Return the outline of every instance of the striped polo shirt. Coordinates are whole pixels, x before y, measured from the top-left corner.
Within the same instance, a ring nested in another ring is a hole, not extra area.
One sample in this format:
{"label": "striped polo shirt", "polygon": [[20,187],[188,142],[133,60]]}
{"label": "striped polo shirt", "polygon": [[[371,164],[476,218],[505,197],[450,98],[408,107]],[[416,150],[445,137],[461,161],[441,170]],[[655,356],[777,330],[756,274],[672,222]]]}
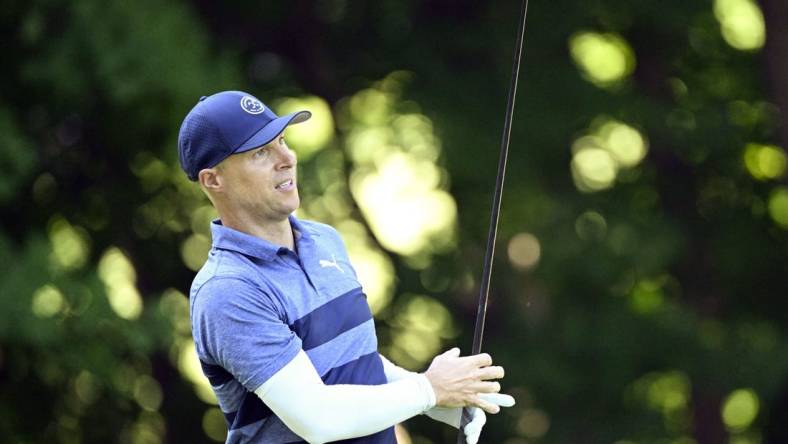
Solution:
{"label": "striped polo shirt", "polygon": [[[377,349],[377,340],[372,315],[340,237],[333,227],[289,216],[295,235],[297,253],[256,237],[225,227],[217,220],[211,224],[213,242],[208,259],[193,281],[190,294],[192,332],[201,366],[217,397],[228,424],[227,443],[287,443],[304,441],[281,422],[253,391],[295,357],[299,350],[305,350],[325,384],[349,384],[372,385],[387,383]],[[374,435],[342,441],[349,443],[396,443],[393,426]]]}

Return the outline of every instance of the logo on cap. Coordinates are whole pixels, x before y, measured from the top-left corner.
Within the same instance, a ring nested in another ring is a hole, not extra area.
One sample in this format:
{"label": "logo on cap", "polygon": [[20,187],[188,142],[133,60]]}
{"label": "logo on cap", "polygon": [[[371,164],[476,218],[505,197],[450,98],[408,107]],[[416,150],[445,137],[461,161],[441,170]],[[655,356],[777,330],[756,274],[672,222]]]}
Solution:
{"label": "logo on cap", "polygon": [[253,97],[249,96],[244,96],[240,101],[241,106],[247,113],[255,115],[265,112],[265,106],[260,101]]}

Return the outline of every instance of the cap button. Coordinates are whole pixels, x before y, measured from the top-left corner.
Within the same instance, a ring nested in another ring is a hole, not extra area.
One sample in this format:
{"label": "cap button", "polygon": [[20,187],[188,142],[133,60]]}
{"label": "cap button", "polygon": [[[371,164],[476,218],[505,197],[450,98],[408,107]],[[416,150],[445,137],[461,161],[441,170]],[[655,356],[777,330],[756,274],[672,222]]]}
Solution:
{"label": "cap button", "polygon": [[207,97],[208,96],[201,96],[199,100],[200,102],[205,100]]}

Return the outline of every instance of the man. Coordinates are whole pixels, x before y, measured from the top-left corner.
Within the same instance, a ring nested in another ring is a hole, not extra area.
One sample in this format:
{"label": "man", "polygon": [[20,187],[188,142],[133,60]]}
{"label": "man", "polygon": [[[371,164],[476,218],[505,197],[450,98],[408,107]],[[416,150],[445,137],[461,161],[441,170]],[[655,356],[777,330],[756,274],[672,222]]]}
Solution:
{"label": "man", "polygon": [[473,420],[464,431],[475,444],[485,420],[483,410],[492,413],[515,402],[510,396],[498,394],[504,369],[493,365],[488,354],[460,358],[458,349],[453,349],[435,358],[426,372],[420,375],[397,367],[379,354],[372,316],[338,233],[327,225],[298,219],[292,214],[299,206],[295,155],[282,136],[286,126],[306,121],[312,114],[303,111],[279,117],[255,97],[240,91],[227,91],[202,98],[184,119],[179,136],[179,156],[182,167],[190,179],[198,182],[217,210],[220,218],[212,223],[213,246],[207,261],[195,278],[190,293],[192,332],[204,374],[208,377],[228,422],[228,443],[350,442],[355,443],[395,443],[393,425],[421,413],[458,427],[460,407],[473,406]]}

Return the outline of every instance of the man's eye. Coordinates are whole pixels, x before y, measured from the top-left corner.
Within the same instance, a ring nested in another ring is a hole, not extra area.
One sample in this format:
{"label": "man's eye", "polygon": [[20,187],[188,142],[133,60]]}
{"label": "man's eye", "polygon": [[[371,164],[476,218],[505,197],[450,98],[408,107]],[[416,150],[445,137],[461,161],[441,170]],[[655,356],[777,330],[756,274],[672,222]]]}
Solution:
{"label": "man's eye", "polygon": [[263,148],[264,149],[260,149],[255,152],[255,156],[259,157],[264,155],[267,153],[267,149]]}

